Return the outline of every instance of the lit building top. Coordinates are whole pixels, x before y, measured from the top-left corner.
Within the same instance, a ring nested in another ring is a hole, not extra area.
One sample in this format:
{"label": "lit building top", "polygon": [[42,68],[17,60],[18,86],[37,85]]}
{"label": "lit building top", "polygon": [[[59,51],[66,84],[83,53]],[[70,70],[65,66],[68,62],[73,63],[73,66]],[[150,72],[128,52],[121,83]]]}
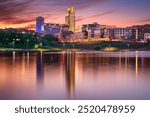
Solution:
{"label": "lit building top", "polygon": [[73,32],[75,32],[75,12],[74,7],[70,6],[67,8],[67,16],[65,18],[65,24],[69,26],[69,30]]}

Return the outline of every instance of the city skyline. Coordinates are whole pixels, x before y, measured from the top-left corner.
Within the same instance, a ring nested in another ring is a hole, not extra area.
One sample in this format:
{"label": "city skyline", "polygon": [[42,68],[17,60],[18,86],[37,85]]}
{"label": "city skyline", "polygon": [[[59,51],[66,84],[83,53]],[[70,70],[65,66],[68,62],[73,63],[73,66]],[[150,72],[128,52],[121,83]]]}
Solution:
{"label": "city skyline", "polygon": [[44,16],[45,22],[54,23],[58,23],[63,24],[65,23],[65,19],[66,9],[70,5],[75,7],[76,13],[76,24],[77,22],[76,28],[81,25],[83,24],[97,22],[101,24],[110,25],[115,25],[119,27],[126,27],[132,25],[136,25],[149,24],[150,22],[150,17],[148,14],[149,10],[150,10],[149,6],[150,2],[149,0],[128,0],[124,1],[114,0],[98,0],[94,1],[90,0],[73,1],[61,0],[50,0],[52,1],[44,0],[20,0],[22,1],[14,0],[2,0],[0,3],[1,10],[0,13],[0,28],[20,28],[35,29],[35,21],[36,17],[40,16]]}

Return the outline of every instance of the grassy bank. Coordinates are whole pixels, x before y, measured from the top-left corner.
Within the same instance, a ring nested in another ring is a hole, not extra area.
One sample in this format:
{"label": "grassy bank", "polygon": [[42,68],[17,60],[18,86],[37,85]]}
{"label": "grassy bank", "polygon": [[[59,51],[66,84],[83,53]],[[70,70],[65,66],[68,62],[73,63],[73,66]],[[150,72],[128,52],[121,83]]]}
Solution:
{"label": "grassy bank", "polygon": [[98,42],[86,42],[70,43],[63,43],[65,44],[60,43],[56,44],[55,47],[60,48],[67,49],[65,50],[70,49],[86,50],[95,50],[110,51],[125,50],[143,50],[141,49],[145,50],[143,49],[148,50],[150,50],[150,45],[144,43],[130,42],[111,41],[100,41]]}
{"label": "grassy bank", "polygon": [[57,43],[51,47],[47,46],[42,48],[32,49],[13,48],[2,48],[1,46],[0,51],[55,51],[70,50],[74,49],[75,50],[95,50],[100,51],[98,50],[105,51],[111,51],[128,50],[149,51],[150,49],[150,45],[148,44],[132,42],[124,42],[116,41],[118,42],[114,41],[101,41],[97,42],[85,42],[69,43],[70,42],[62,43]]}
{"label": "grassy bank", "polygon": [[50,47],[48,48],[42,48],[32,49],[28,49],[14,48],[0,48],[0,51],[61,51],[63,49],[54,47]]}

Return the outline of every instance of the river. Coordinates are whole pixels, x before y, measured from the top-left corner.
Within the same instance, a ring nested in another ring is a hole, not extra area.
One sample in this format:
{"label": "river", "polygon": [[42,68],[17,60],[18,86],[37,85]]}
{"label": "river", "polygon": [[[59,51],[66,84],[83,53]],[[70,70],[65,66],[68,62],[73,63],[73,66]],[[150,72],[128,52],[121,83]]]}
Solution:
{"label": "river", "polygon": [[11,99],[12,100],[59,100],[71,100],[84,100],[122,100],[133,100],[150,99],[150,52],[146,51],[116,52],[98,52],[94,51],[80,52],[44,52],[0,52],[0,99],[3,100]]}

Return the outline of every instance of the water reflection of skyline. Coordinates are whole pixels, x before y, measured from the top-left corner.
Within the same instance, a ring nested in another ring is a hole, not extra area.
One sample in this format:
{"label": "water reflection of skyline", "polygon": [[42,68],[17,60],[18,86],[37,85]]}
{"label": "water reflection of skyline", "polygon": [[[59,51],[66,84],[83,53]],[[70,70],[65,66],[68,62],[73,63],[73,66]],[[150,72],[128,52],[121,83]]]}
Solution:
{"label": "water reflection of skyline", "polygon": [[42,53],[38,53],[36,57],[36,61],[37,81],[38,85],[43,83],[45,77],[44,74],[46,74],[44,69],[48,64],[53,63],[57,63],[59,65],[61,64],[62,69],[61,69],[63,74],[64,70],[66,75],[66,78],[62,80],[66,80],[66,86],[68,93],[68,98],[73,99],[74,95],[75,75],[75,54],[73,53],[67,53],[67,54],[65,53],[53,55],[53,54],[48,55],[44,55],[44,58]]}
{"label": "water reflection of skyline", "polygon": [[[34,99],[36,95],[36,99],[54,99],[55,96],[64,95],[62,99],[79,99],[79,88],[84,89],[83,87],[87,85],[86,82],[90,83],[91,79],[93,83],[98,82],[98,80],[107,79],[113,74],[114,76],[114,80],[119,78],[120,79],[133,79],[137,80],[141,79],[148,79],[148,76],[144,77],[143,75],[148,73],[146,69],[150,69],[150,61],[149,63],[150,58],[142,56],[140,52],[135,52],[131,57],[130,52],[123,53],[121,52],[115,56],[107,54],[95,53],[90,54],[88,53],[63,52],[61,53],[49,53],[35,52],[37,53],[27,52],[22,53],[20,52],[14,52],[10,53],[1,53],[0,63],[1,67],[1,75],[0,84],[2,84],[0,87],[0,94],[2,89],[6,87],[6,92],[9,93],[7,86],[7,84],[9,81],[13,90],[25,90],[24,95],[20,96],[18,93],[18,97],[27,99],[32,97]],[[7,70],[9,70],[12,76],[7,76]],[[56,94],[53,98],[51,93],[52,92]],[[19,89],[18,89],[21,84],[23,86]],[[90,84],[88,88],[91,88]],[[62,97],[58,97],[59,100]],[[30,88],[31,91],[27,90]],[[15,84],[19,82],[20,84]],[[39,92],[43,92],[39,94]],[[89,90],[91,89],[86,89]]]}
{"label": "water reflection of skyline", "polygon": [[74,99],[74,95],[75,85],[75,53],[74,52],[72,53],[67,53],[65,57],[66,57],[65,61],[66,60],[65,64],[66,62],[65,66],[66,72],[66,79],[67,89],[69,93],[69,97],[70,99]]}

